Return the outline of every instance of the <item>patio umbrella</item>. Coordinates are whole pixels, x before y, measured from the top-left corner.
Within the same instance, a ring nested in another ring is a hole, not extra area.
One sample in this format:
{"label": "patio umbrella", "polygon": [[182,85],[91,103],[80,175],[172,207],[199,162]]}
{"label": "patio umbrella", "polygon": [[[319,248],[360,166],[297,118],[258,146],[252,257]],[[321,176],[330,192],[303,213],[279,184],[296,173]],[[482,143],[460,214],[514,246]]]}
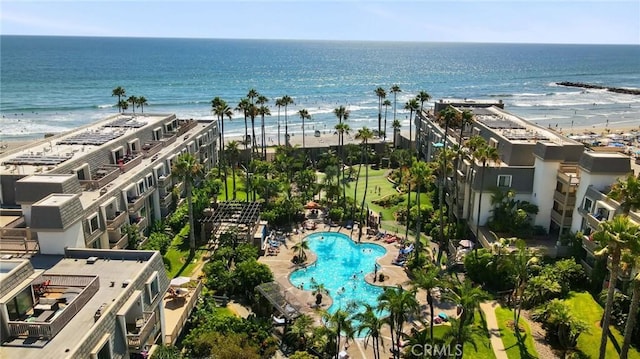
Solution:
{"label": "patio umbrella", "polygon": [[191,278],[182,276],[180,277],[173,278],[170,282],[170,286],[177,287],[179,287],[191,281]]}
{"label": "patio umbrella", "polygon": [[466,248],[473,248],[474,245],[472,241],[468,240],[462,240],[459,242],[459,246]]}
{"label": "patio umbrella", "polygon": [[339,359],[343,359],[348,358],[348,353],[346,351],[342,350],[343,351],[339,352],[338,357]]}
{"label": "patio umbrella", "polygon": [[313,201],[309,201],[304,207],[306,209],[316,209],[320,208],[320,206],[317,202]]}

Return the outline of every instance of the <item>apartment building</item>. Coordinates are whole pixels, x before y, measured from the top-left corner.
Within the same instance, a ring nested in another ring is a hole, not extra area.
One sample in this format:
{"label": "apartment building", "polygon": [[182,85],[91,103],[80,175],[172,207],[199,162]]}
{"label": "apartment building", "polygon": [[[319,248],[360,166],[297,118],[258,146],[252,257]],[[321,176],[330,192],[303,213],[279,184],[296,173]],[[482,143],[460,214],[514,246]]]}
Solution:
{"label": "apartment building", "polygon": [[[539,212],[533,219],[533,224],[544,228],[552,238],[559,239],[563,233],[577,230],[580,220],[576,202],[581,201],[587,188],[611,183],[630,172],[630,158],[621,154],[586,152],[583,144],[505,111],[501,102],[488,102],[464,100],[441,100],[436,102],[433,109],[416,115],[416,120],[419,151],[424,160],[433,160],[437,152],[444,147],[444,128],[438,121],[438,113],[450,106],[459,111],[469,110],[473,115],[473,121],[463,127],[451,123],[446,137],[447,147],[452,148],[456,145],[464,145],[471,136],[476,135],[483,137],[489,145],[497,148],[500,160],[487,162],[485,167],[472,157],[468,150],[463,150],[464,158],[456,163],[455,171],[446,181],[446,201],[457,218],[466,220],[474,231],[479,207],[480,211],[479,222],[481,227],[486,224],[491,215],[491,200],[494,189],[515,190],[517,200],[525,200],[538,206]],[[489,239],[481,235],[480,242],[487,246]],[[479,203],[481,192],[483,203]]]}
{"label": "apartment building", "polygon": [[41,252],[47,254],[63,254],[65,247],[72,248],[119,249],[127,247],[129,241],[124,225],[136,225],[141,232],[170,212],[175,204],[174,192],[182,193],[182,181],[171,174],[172,163],[179,154],[187,152],[192,154],[209,170],[217,161],[217,126],[215,121],[182,120],[171,114],[117,114],[101,121],[87,125],[70,132],[45,139],[3,154],[0,158],[0,227],[1,233],[0,252]]}
{"label": "apartment building", "polygon": [[164,341],[165,327],[163,299],[169,283],[160,253],[152,251],[122,250],[66,249],[64,255],[34,255],[30,259],[3,257],[0,262],[0,357],[29,359],[52,358],[89,358],[102,359],[143,357],[154,343]]}

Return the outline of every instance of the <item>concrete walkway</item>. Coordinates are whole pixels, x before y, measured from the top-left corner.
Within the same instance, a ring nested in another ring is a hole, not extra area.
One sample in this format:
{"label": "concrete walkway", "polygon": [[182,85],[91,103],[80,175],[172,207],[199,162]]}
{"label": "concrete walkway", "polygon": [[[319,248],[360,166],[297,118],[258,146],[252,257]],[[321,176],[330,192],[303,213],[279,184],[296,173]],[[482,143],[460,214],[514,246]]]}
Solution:
{"label": "concrete walkway", "polygon": [[495,301],[488,301],[480,304],[480,308],[483,312],[486,320],[487,329],[490,335],[490,341],[495,355],[497,359],[509,359],[505,351],[504,345],[500,335],[500,332],[495,313],[495,309],[501,306]]}

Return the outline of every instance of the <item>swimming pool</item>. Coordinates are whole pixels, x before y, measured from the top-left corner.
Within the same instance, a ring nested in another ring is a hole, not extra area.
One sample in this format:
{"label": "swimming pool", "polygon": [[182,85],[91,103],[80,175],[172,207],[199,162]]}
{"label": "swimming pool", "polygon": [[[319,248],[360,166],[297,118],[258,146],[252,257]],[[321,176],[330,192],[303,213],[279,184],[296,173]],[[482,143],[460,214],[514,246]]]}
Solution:
{"label": "swimming pool", "polygon": [[[321,232],[312,234],[306,237],[309,247],[317,256],[317,261],[308,267],[296,270],[290,275],[289,279],[294,286],[310,291],[312,290],[312,277],[316,282],[324,285],[333,300],[333,304],[327,309],[331,314],[340,309],[347,309],[348,305],[355,301],[375,306],[379,303],[377,299],[384,289],[367,283],[364,278],[368,274],[375,271],[376,259],[386,254],[386,249],[380,245],[369,243],[356,244],[346,234],[329,232]],[[356,310],[358,313],[364,311],[364,307],[360,304]]]}

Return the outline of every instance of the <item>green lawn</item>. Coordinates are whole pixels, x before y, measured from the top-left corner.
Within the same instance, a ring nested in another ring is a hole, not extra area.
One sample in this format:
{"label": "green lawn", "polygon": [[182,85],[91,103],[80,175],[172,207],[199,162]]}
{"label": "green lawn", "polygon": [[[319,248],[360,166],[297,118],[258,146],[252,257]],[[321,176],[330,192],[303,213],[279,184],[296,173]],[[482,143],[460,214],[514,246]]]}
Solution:
{"label": "green lawn", "polygon": [[[394,221],[394,215],[398,210],[407,206],[407,194],[403,195],[403,201],[396,205],[388,208],[384,208],[371,202],[398,193],[393,186],[393,183],[389,182],[386,177],[390,170],[386,169],[373,170],[369,169],[369,182],[366,200],[365,202],[371,210],[381,213],[383,221]],[[358,203],[361,203],[364,192],[366,178],[365,171],[363,167],[358,182],[358,192],[357,197]],[[431,206],[430,196],[423,192],[420,197],[421,201],[421,205],[426,205]],[[352,197],[355,189],[355,181],[347,189],[347,195]],[[411,199],[412,206],[415,203],[417,196],[417,192],[412,192]],[[387,231],[395,229],[387,226]],[[376,191],[377,187],[380,190]]]}
{"label": "green lawn", "polygon": [[[496,358],[490,343],[489,335],[486,330],[486,325],[482,317],[478,312],[474,317],[474,323],[473,325],[483,329],[486,335],[476,338],[475,342],[475,346],[470,343],[464,343],[464,358],[478,358],[489,359]],[[443,338],[449,330],[450,326],[448,325],[439,325],[434,327],[434,338]]]}
{"label": "green lawn", "polygon": [[195,257],[187,263],[189,255],[189,245],[188,234],[185,236],[181,236],[180,234],[175,236],[164,257],[165,263],[168,263],[168,272],[167,274],[169,278],[173,278],[177,276],[191,276],[199,260],[206,251],[205,249],[200,248],[196,250]]}
{"label": "green lawn", "polygon": [[523,328],[525,332],[521,334],[521,342],[518,342],[513,327],[513,312],[511,309],[499,307],[501,308],[496,308],[495,312],[499,327],[500,332],[507,356],[511,359],[522,358],[539,358],[535,348],[529,325],[522,316],[519,322],[519,326]]}
{"label": "green lawn", "polygon": [[[589,292],[571,292],[565,301],[570,307],[575,316],[587,322],[590,327],[590,332],[581,334],[578,339],[577,349],[588,357],[597,358],[599,353],[599,348],[602,331],[599,322],[603,314],[604,310],[594,299]],[[623,337],[617,329],[611,326],[610,331],[613,337],[613,342],[610,334],[606,352],[606,358],[615,358],[619,357],[619,349],[623,341]],[[640,353],[632,347],[629,351],[629,358],[640,359]]]}
{"label": "green lawn", "polygon": [[[241,201],[245,201],[246,197],[245,189],[243,183],[243,179],[236,174],[236,200]],[[233,180],[230,172],[227,179],[228,192],[229,200],[233,200]],[[225,201],[225,195],[224,184],[221,189],[221,192],[218,196],[218,201]]]}

